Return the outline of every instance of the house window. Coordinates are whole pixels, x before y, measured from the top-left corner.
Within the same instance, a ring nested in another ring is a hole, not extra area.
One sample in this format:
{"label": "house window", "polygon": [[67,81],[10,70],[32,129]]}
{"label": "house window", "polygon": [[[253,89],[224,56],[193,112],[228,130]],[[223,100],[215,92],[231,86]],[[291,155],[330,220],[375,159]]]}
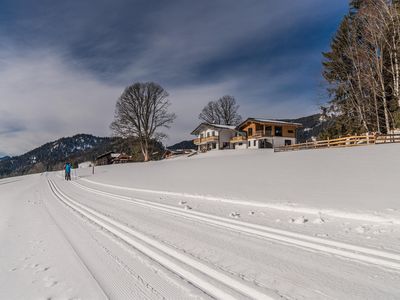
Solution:
{"label": "house window", "polygon": [[262,131],[263,129],[263,125],[259,124],[256,124],[256,131]]}
{"label": "house window", "polygon": [[249,140],[248,145],[249,148],[251,146],[251,142]]}
{"label": "house window", "polygon": [[292,130],[288,130],[288,133],[293,134],[295,132]]}
{"label": "house window", "polygon": [[212,131],[212,136],[215,136],[215,131]]}
{"label": "house window", "polygon": [[239,146],[242,146],[244,144],[242,143],[238,143]]}
{"label": "house window", "polygon": [[272,126],[265,126],[265,135],[268,136],[272,136]]}
{"label": "house window", "polygon": [[282,136],[282,127],[280,126],[275,126],[275,136]]}
{"label": "house window", "polygon": [[207,132],[207,137],[210,137],[210,132]]}
{"label": "house window", "polygon": [[292,141],[290,140],[285,140],[285,146],[293,144],[292,143]]}
{"label": "house window", "polygon": [[203,138],[204,136],[204,134],[202,132],[200,135],[200,138]]}
{"label": "house window", "polygon": [[253,142],[253,146],[256,146],[257,145],[257,141],[255,139]]}
{"label": "house window", "polygon": [[253,129],[252,128],[248,128],[248,136],[252,136],[253,134]]}

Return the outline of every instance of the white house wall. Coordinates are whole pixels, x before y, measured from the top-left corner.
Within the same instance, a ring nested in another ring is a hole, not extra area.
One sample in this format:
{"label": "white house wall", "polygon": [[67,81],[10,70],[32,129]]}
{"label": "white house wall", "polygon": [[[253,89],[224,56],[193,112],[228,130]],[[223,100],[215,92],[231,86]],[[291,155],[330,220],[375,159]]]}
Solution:
{"label": "white house wall", "polygon": [[[273,148],[278,147],[285,146],[285,140],[290,140],[292,144],[295,144],[296,142],[296,138],[284,137],[279,137],[275,136],[273,137],[261,138],[266,140],[273,145]],[[247,142],[247,148],[250,149],[259,149],[259,146],[260,140],[254,139],[249,139]],[[236,149],[237,145],[235,148]]]}
{"label": "white house wall", "polygon": [[240,150],[247,149],[247,141],[243,141],[240,146],[240,143],[235,143],[235,150]]}
{"label": "white house wall", "polygon": [[213,132],[215,132],[214,136],[219,136],[219,134],[217,130],[213,129],[209,129],[205,130],[201,132],[200,133],[198,136],[199,139],[201,136],[201,134],[203,134],[203,138],[207,137],[209,133],[210,138],[212,135],[213,137]]}
{"label": "white house wall", "polygon": [[274,148],[277,147],[285,146],[285,140],[290,140],[292,144],[295,144],[296,142],[296,138],[284,137],[279,137],[275,136],[274,138],[273,136],[273,146]]}

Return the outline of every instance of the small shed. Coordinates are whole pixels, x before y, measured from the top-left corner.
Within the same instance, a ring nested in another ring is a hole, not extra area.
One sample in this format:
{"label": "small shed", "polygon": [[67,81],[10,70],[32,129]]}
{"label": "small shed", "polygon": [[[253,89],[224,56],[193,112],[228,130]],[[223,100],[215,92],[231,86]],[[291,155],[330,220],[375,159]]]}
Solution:
{"label": "small shed", "polygon": [[96,165],[108,165],[113,163],[114,158],[118,157],[121,154],[113,152],[112,150],[101,155],[96,158]]}

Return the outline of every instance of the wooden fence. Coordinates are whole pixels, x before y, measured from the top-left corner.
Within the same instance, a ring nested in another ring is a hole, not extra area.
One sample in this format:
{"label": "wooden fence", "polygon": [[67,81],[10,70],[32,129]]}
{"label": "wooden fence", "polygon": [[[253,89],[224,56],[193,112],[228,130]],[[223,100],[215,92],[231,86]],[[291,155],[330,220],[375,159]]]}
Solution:
{"label": "wooden fence", "polygon": [[350,136],[334,139],[330,139],[317,141],[313,141],[297,144],[290,145],[279,147],[274,148],[274,152],[293,151],[298,150],[315,149],[337,147],[348,147],[368,145],[376,144],[395,143],[400,143],[400,134],[388,134],[384,135],[380,134],[367,134],[365,135],[354,136]]}

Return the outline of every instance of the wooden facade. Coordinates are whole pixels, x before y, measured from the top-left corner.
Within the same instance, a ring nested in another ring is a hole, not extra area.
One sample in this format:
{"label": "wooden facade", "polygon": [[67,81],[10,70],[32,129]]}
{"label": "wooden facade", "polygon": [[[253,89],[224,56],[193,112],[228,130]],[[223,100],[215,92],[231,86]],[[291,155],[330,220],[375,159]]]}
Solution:
{"label": "wooden facade", "polygon": [[273,148],[296,143],[297,129],[302,126],[301,124],[275,120],[258,119],[254,118],[249,118],[236,127],[238,133],[237,133],[236,137],[232,138],[230,142],[232,144],[232,148],[238,149],[251,148],[249,149],[264,148]]}
{"label": "wooden facade", "polygon": [[299,124],[293,123],[291,124],[267,122],[252,120],[250,119],[238,126],[238,130],[246,133],[248,139],[252,138],[267,137],[279,136],[281,137],[296,138],[296,129],[302,126]]}

